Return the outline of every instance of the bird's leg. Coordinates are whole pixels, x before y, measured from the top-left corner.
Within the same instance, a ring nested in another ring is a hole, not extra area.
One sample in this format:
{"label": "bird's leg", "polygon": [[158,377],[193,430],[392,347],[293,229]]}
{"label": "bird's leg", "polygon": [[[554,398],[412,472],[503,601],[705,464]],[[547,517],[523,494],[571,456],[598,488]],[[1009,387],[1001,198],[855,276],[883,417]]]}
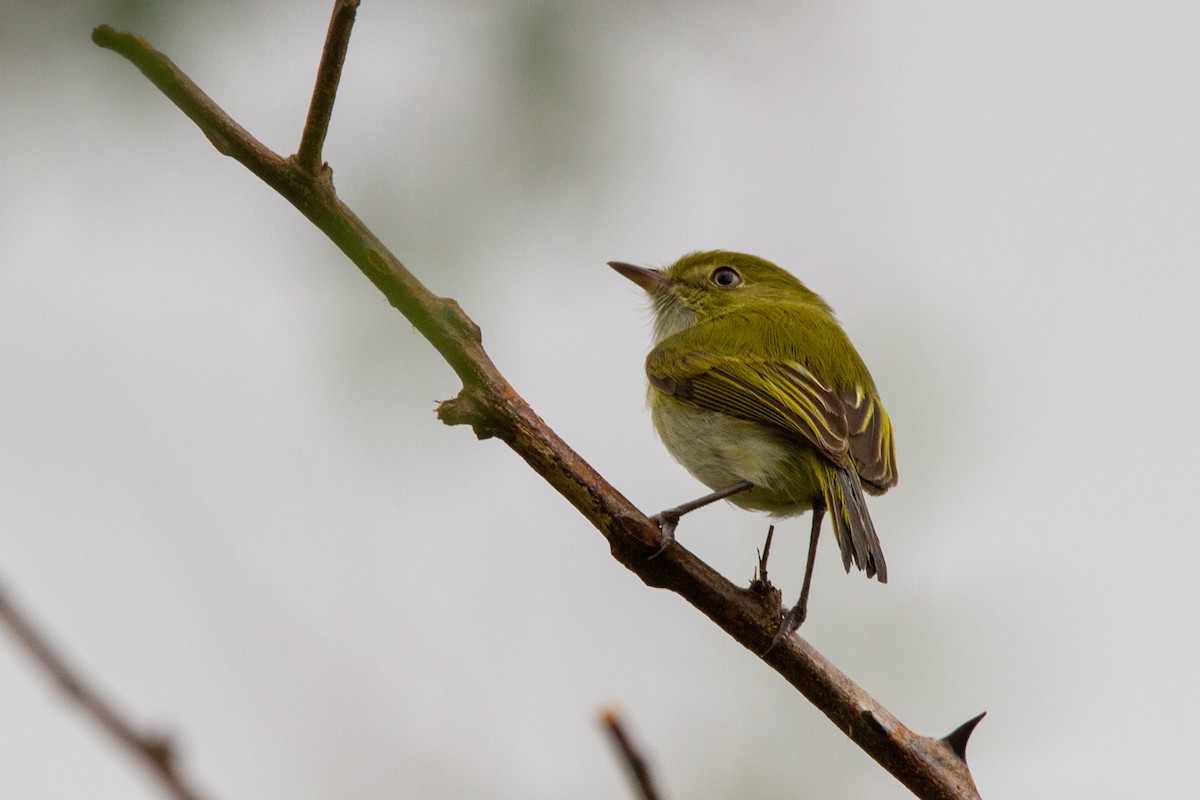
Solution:
{"label": "bird's leg", "polygon": [[808,553],[808,558],[803,582],[800,597],[796,605],[786,614],[774,639],[771,648],[784,641],[805,621],[807,612],[807,605],[821,525],[825,509],[819,505],[815,505],[812,510],[812,523]]}
{"label": "bird's leg", "polygon": [[748,481],[741,481],[694,500],[663,511],[653,516],[651,520],[658,524],[663,536],[663,545],[650,558],[655,558],[667,549],[675,541],[674,532],[680,518],[685,514],[736,494],[753,488],[753,484]]}

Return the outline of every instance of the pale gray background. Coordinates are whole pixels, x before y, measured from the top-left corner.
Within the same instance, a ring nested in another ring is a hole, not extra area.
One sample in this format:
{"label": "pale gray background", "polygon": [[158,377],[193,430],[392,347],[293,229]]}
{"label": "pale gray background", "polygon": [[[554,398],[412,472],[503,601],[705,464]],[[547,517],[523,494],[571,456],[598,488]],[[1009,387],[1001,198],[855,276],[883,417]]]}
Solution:
{"label": "pale gray background", "polygon": [[[901,485],[870,504],[893,576],[888,587],[843,574],[829,541],[820,556],[807,638],[915,730],[939,735],[986,708],[969,756],[984,797],[1191,797],[1195,791],[1197,482],[1200,297],[1200,11],[1195,3],[619,3],[366,2],[359,15],[327,150],[342,196],[434,291],[457,298],[480,325],[497,366],[569,443],[647,512],[692,497],[700,488],[656,442],[642,403],[648,320],[639,291],[603,266],[611,258],[659,265],[695,248],[744,248],[791,268],[832,303],[874,373],[897,429]],[[594,718],[603,703],[623,708],[671,798],[909,796],[772,672],[675,596],[647,588],[609,557],[603,539],[504,446],[437,423],[433,405],[458,390],[452,371],[333,247],[270,190],[214,149],[130,64],[88,42],[91,25],[107,21],[143,32],[264,142],[289,153],[297,143],[330,4],[313,2],[5,4],[0,29],[0,578],[80,667],[138,721],[178,733],[188,774],[214,798],[621,798],[631,796]],[[158,798],[156,786],[58,697],[7,640],[0,640],[0,797]],[[690,517],[680,532],[689,547],[737,582],[748,581],[767,519],[724,507]],[[790,597],[799,587],[806,519],[783,526],[772,567]]]}

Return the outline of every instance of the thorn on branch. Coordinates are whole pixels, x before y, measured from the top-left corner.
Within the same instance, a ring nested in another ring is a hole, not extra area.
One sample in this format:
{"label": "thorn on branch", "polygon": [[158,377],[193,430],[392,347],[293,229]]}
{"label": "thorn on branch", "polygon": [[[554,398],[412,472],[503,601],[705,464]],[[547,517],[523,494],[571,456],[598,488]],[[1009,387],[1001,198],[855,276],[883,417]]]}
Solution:
{"label": "thorn on branch", "polygon": [[783,611],[781,590],[771,583],[768,576],[767,567],[774,531],[774,525],[770,525],[762,550],[760,552],[754,575],[746,591],[751,595],[776,619],[781,619]]}
{"label": "thorn on branch", "polygon": [[966,764],[966,747],[969,739],[976,727],[988,712],[984,712],[965,722],[942,739],[944,740],[961,760]]}
{"label": "thorn on branch", "polygon": [[775,526],[770,524],[763,548],[758,553],[758,562],[756,570],[751,582],[751,590],[760,591],[769,591],[772,587],[768,576],[767,567]]}

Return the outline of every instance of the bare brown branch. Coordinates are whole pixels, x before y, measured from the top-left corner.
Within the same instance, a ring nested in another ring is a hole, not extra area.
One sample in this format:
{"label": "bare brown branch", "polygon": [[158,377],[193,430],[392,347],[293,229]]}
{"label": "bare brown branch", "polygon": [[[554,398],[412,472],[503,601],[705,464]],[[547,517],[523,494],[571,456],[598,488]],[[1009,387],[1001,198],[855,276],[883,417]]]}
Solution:
{"label": "bare brown branch", "polygon": [[162,736],[136,730],[114,706],[101,698],[55,650],[47,639],[11,601],[0,586],[0,625],[8,629],[14,638],[64,694],[74,702],[104,730],[114,741],[141,761],[153,772],[170,795],[178,800],[200,800],[201,795],[188,785],[179,773],[173,749],[168,739]]}
{"label": "bare brown branch", "polygon": [[607,708],[601,712],[601,720],[616,746],[632,782],[642,800],[659,800],[659,795],[652,779],[647,761],[631,740],[619,715],[615,709]]}
{"label": "bare brown branch", "polygon": [[352,28],[360,0],[337,0],[331,18],[306,122],[302,133],[301,142],[295,158],[301,169],[311,175],[316,175],[321,168],[323,145],[331,119],[333,107]]}
{"label": "bare brown branch", "polygon": [[[469,424],[480,438],[499,437],[582,513],[608,541],[613,556],[650,586],[666,588],[683,597],[754,654],[766,652],[778,627],[780,611],[776,595],[738,588],[677,543],[651,561],[661,542],[658,528],[596,472],[540,419],[495,367],[482,347],[479,329],[454,301],[432,295],[336,196],[331,182],[264,148],[231,119],[163,55],[138,38],[103,25],[93,32],[93,41],[129,59],[201,128],[220,151],[237,159],[286,198],[331,239],[438,350],[464,383],[460,395],[439,407],[439,417],[448,424]],[[802,693],[856,743],[920,797],[947,800],[979,797],[965,763],[947,742],[910,731],[803,640],[794,636],[763,659]]]}

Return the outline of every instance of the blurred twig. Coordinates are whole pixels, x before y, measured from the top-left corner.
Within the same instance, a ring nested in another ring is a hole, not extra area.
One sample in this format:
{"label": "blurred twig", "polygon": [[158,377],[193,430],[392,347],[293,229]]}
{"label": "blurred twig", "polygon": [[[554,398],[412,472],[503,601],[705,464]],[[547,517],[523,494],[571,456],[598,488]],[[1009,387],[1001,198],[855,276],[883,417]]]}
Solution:
{"label": "blurred twig", "polygon": [[[498,371],[482,347],[480,330],[452,299],[436,297],[423,286],[336,195],[329,169],[311,168],[319,158],[319,144],[303,147],[299,157],[285,158],[269,150],[236,123],[165,56],[143,40],[105,25],[93,30],[93,41],[131,61],[205,133],[219,151],[236,159],[283,196],[324,232],[437,349],[464,383],[458,396],[441,404],[437,414],[447,424],[469,424],[479,438],[499,437],[581,512],[607,539],[613,556],[650,586],[666,588],[681,595],[751,652],[764,654],[777,631],[780,609],[770,593],[754,592],[735,586],[680,545],[673,545],[659,558],[649,559],[661,546],[660,530],[551,430]],[[797,635],[763,658],[855,742],[919,796],[947,800],[978,797],[965,763],[943,739],[914,734]],[[312,118],[326,119],[336,85],[336,72],[319,72],[332,78],[316,87],[329,100],[314,98],[307,141],[317,138]],[[339,35],[343,53],[354,15],[346,11],[352,0],[337,1],[329,36]],[[327,40],[325,63],[332,63],[331,45]]]}
{"label": "blurred twig", "polygon": [[618,713],[613,708],[607,708],[601,711],[601,720],[621,755],[630,777],[642,800],[659,800],[659,795],[656,789],[647,763],[644,757],[632,742]]}
{"label": "blurred twig", "polygon": [[47,639],[13,603],[0,585],[0,625],[8,629],[15,639],[66,696],[74,702],[89,716],[115,741],[139,759],[153,772],[170,795],[177,800],[200,800],[201,795],[188,785],[179,773],[174,751],[168,739],[160,735],[137,731],[112,705],[104,700],[64,660],[49,643]]}

